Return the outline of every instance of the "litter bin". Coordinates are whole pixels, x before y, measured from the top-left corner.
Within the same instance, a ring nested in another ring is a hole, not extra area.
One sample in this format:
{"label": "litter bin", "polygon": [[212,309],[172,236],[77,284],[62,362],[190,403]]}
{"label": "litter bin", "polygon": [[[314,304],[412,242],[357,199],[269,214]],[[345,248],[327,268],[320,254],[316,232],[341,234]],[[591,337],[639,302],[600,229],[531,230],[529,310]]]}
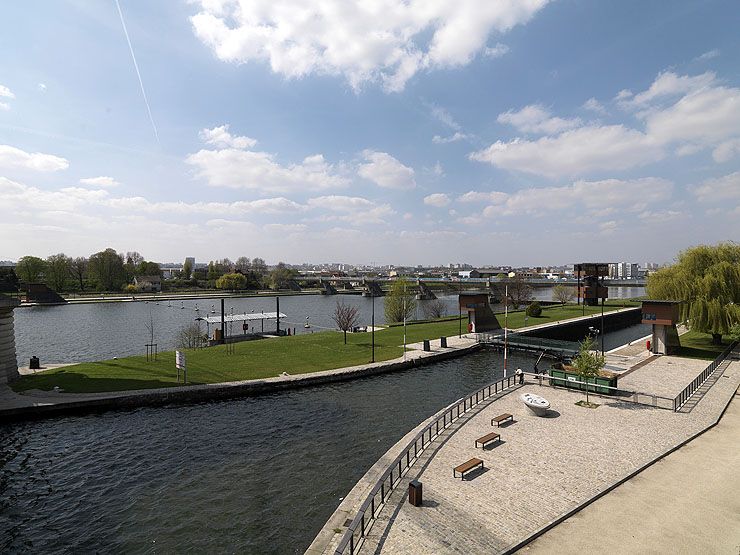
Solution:
{"label": "litter bin", "polygon": [[423,351],[430,351],[430,341],[425,339],[424,341],[423,339]]}
{"label": "litter bin", "polygon": [[422,506],[422,483],[416,480],[412,480],[409,484],[409,503],[414,506],[418,507]]}
{"label": "litter bin", "polygon": [[33,355],[30,359],[29,368],[32,370],[36,370],[41,368],[40,365],[40,361],[38,357],[34,356]]}
{"label": "litter bin", "polygon": [[440,347],[443,348],[447,348],[447,337],[444,336],[440,338]]}

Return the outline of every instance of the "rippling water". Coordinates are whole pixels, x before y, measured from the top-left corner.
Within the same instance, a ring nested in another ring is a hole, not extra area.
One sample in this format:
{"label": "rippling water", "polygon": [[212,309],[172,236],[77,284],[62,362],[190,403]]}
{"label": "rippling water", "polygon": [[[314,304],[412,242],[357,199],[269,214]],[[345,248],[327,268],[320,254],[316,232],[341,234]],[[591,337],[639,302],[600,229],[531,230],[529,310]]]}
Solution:
{"label": "rippling water", "polygon": [[[391,446],[418,423],[452,401],[500,376],[501,354],[485,351],[416,369],[343,383],[232,401],[142,409],[0,426],[0,552],[105,552],[168,553],[176,551],[260,553],[302,553],[341,500],[372,464]],[[645,333],[640,325],[607,335],[607,348],[616,341],[626,342]],[[509,366],[531,368],[534,359],[512,352]]]}

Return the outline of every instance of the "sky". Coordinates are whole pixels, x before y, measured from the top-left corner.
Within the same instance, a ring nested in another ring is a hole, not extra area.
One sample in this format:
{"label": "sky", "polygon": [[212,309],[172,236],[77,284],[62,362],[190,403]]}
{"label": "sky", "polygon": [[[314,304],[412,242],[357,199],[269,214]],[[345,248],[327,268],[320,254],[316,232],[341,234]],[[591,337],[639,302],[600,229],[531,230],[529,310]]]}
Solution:
{"label": "sky", "polygon": [[48,3],[4,3],[0,20],[0,260],[63,253],[82,257],[109,247],[163,262],[261,256],[268,262],[426,265],[465,262],[476,265],[556,265],[588,260],[668,262],[688,246],[740,239],[740,9],[736,1],[446,0],[204,0],[198,1],[62,0]]}

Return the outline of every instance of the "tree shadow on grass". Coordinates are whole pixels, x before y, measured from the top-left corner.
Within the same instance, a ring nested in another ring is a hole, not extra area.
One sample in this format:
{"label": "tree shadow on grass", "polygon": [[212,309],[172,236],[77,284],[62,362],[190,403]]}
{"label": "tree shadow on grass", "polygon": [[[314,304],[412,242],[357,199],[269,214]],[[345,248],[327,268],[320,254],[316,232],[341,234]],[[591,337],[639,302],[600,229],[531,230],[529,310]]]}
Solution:
{"label": "tree shadow on grass", "polygon": [[[29,376],[20,380],[13,385],[13,389],[18,392],[22,392],[32,389],[38,389],[44,391],[51,391],[57,385],[64,393],[102,393],[141,389],[151,389],[177,387],[177,382],[158,379],[121,378],[89,376],[83,373],[66,371],[62,370],[53,374],[44,376]],[[189,381],[187,385],[197,385],[201,382]]]}

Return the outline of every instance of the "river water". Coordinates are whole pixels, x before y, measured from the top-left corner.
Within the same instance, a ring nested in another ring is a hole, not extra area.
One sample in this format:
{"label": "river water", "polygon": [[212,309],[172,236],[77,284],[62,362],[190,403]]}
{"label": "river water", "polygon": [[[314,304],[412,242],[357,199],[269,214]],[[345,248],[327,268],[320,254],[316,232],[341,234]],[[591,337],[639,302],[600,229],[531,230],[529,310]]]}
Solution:
{"label": "river water", "polygon": [[[415,369],[347,382],[237,400],[140,409],[33,422],[0,425],[0,552],[87,553],[169,553],[186,551],[196,553],[302,553],[342,499],[375,461],[418,423],[460,397],[501,377],[501,353],[485,350],[468,356]],[[642,325],[606,334],[606,349],[646,335]],[[509,366],[532,369],[534,358],[511,352]]]}
{"label": "river water", "polygon": [[[38,356],[43,364],[91,361],[143,354],[150,337],[146,326],[150,319],[154,322],[156,342],[160,351],[174,349],[178,330],[199,316],[220,314],[220,299],[201,299],[192,301],[130,302],[81,304],[47,307],[25,307],[14,310],[17,357],[20,366],[28,365],[30,356]],[[358,308],[360,325],[370,324],[373,299],[354,295],[327,296],[321,295],[298,295],[280,297],[280,311],[288,315],[281,327],[291,326],[299,333],[308,333],[336,327],[331,319],[338,300]],[[226,313],[274,312],[276,308],[276,297],[226,298],[225,307]],[[642,295],[645,289],[640,287],[609,287],[610,298],[627,298]],[[445,296],[440,298],[445,304],[449,315],[457,314],[457,296]],[[384,324],[383,297],[375,298],[375,323]],[[550,300],[552,288],[534,288],[533,293],[538,300]],[[424,318],[426,301],[418,301],[415,318]],[[274,329],[276,323],[265,321],[265,330]],[[252,325],[259,331],[261,325],[257,322]],[[305,328],[306,316],[311,327]],[[233,333],[240,333],[237,323]]]}

